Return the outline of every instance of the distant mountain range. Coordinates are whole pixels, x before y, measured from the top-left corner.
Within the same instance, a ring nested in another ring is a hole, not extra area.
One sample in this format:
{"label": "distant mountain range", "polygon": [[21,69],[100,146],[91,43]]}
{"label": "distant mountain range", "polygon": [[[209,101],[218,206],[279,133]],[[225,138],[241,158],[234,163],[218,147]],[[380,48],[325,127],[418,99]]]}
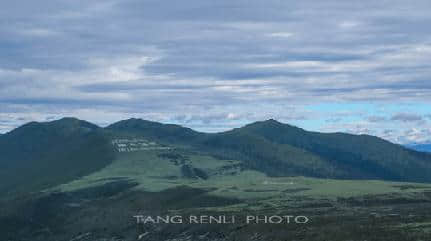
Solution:
{"label": "distant mountain range", "polygon": [[202,133],[178,125],[164,124],[138,119],[131,119],[118,122],[103,129],[91,123],[73,118],[65,118],[60,120],[42,123],[32,122],[24,125],[10,132],[0,136],[0,192],[35,191],[70,181],[97,171],[111,163],[118,154],[111,141],[120,138],[144,138],[167,147],[188,149],[221,159],[237,160],[242,162],[244,168],[259,171],[271,176],[303,176],[342,179],[374,179],[417,182],[431,182],[431,154],[415,151],[373,136],[365,135],[354,135],[342,133],[325,133],[311,132],[273,120],[252,123],[243,127],[220,133]]}
{"label": "distant mountain range", "polygon": [[411,145],[407,145],[407,147],[417,151],[426,152],[431,152],[431,144],[413,144]]}

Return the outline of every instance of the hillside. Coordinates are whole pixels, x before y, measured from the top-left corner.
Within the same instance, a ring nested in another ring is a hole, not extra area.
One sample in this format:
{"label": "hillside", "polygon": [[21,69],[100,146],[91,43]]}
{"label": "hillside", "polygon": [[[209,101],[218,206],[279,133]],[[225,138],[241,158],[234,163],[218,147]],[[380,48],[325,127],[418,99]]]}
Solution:
{"label": "hillside", "polygon": [[104,137],[100,128],[91,123],[72,118],[65,118],[57,121],[41,123],[32,122],[22,126],[4,135],[0,136],[0,174],[1,178],[0,187],[0,192],[18,192],[35,191],[58,184],[63,183],[93,172],[110,163],[113,159],[114,153],[108,139]]}
{"label": "hillside", "polygon": [[248,168],[264,172],[271,176],[305,176],[348,179],[377,179],[399,181],[431,182],[431,155],[411,150],[376,137],[365,135],[355,135],[340,133],[327,133],[309,132],[302,129],[272,120],[258,122],[226,132],[211,134],[196,132],[190,129],[175,125],[168,125],[136,119],[132,119],[119,122],[108,127],[111,130],[139,134],[163,143],[174,145],[187,146],[195,150],[207,153],[219,158],[242,160]]}
{"label": "hillside", "polygon": [[410,150],[399,145],[391,143],[377,137],[366,135],[354,135],[342,133],[327,133],[309,132],[299,128],[277,122],[273,120],[262,122],[258,122],[242,128],[246,131],[263,137],[275,143],[282,144],[286,144],[311,152],[334,165],[337,170],[346,170],[349,174],[348,178],[359,178],[395,180],[402,181],[410,181],[427,182],[431,181],[430,175],[431,171],[431,155]]}

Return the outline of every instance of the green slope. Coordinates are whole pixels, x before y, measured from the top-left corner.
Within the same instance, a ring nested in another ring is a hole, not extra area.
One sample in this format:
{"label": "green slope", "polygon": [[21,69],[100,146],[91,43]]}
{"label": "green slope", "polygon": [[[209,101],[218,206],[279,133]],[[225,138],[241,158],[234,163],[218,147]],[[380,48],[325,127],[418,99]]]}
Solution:
{"label": "green slope", "polygon": [[287,145],[282,145],[271,142],[260,136],[237,129],[227,132],[212,134],[197,132],[191,129],[175,125],[163,124],[137,119],[130,119],[115,123],[107,127],[106,129],[118,135],[124,135],[131,134],[151,139],[160,143],[176,146],[185,146],[197,151],[210,154],[221,159],[232,159],[244,161],[246,167],[257,170],[276,176],[302,175],[320,177],[333,177],[337,172],[339,176],[344,174],[336,170],[330,163],[325,161],[309,152]]}
{"label": "green slope", "polygon": [[293,176],[297,175],[317,177],[352,179],[378,179],[398,181],[431,182],[431,155],[410,150],[376,137],[364,135],[353,135],[341,133],[325,133],[309,132],[302,129],[272,120],[254,123],[244,127],[221,133],[209,134],[197,132],[177,125],[168,125],[136,119],[132,119],[119,122],[108,127],[112,131],[133,133],[157,140],[162,143],[185,146],[204,152],[223,159],[234,159],[243,161],[248,168],[264,172],[272,176]]}
{"label": "green slope", "polygon": [[310,152],[330,162],[339,170],[344,170],[349,173],[348,178],[372,178],[402,181],[431,182],[431,155],[424,153],[414,151],[373,136],[365,135],[354,135],[342,133],[328,133],[308,132],[302,129],[271,120],[264,122],[258,122],[242,128],[246,131],[261,136],[270,141],[279,144],[287,144]]}

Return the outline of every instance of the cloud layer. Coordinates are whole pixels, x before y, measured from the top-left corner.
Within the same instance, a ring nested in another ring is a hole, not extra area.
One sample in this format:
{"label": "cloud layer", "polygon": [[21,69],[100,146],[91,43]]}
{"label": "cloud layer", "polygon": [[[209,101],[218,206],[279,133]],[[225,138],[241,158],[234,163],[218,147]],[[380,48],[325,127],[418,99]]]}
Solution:
{"label": "cloud layer", "polygon": [[428,0],[403,1],[399,0],[366,1],[300,1],[258,0],[220,1],[195,0],[167,3],[153,0],[57,1],[30,2],[19,0],[3,4],[0,12],[0,132],[5,132],[29,120],[44,120],[72,115],[104,125],[112,121],[130,117],[136,117],[183,124],[205,131],[219,131],[238,126],[251,121],[274,118],[310,129],[324,131],[345,131],[378,135],[395,142],[431,142],[428,104],[431,100],[431,37],[429,28],[431,4]]}

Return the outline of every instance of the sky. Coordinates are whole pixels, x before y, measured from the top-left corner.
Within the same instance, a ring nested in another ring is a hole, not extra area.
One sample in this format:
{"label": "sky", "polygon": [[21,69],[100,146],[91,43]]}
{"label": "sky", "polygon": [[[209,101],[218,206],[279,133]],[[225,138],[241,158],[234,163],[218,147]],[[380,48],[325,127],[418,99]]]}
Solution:
{"label": "sky", "polygon": [[206,132],[218,132],[241,126],[248,123],[271,118],[309,130],[327,132],[343,132],[375,135],[400,144],[431,142],[431,1],[427,0],[343,0],[304,0],[300,1],[282,0],[189,0],[185,1],[135,0],[56,0],[32,1],[17,0],[3,2],[0,11],[0,133],[5,133],[29,121],[48,121],[71,115],[104,126],[116,121],[133,117],[182,125]]}

